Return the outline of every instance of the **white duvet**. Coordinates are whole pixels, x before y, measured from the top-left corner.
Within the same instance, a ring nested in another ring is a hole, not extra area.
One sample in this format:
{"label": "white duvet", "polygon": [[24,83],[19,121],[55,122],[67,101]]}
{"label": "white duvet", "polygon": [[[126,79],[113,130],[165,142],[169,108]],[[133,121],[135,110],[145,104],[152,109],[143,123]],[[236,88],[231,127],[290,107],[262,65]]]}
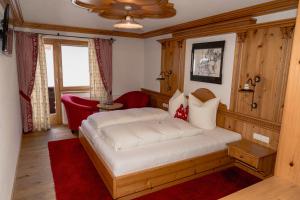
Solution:
{"label": "white duvet", "polygon": [[196,128],[184,121],[180,119],[174,118],[169,117],[162,120],[153,120],[143,121],[121,124],[114,125],[103,127],[101,131],[102,132],[101,136],[105,142],[111,146],[114,150],[118,151],[127,150],[132,148],[146,145],[170,140],[179,138],[188,137],[200,134],[202,131],[202,129]]}
{"label": "white duvet", "polygon": [[152,120],[156,119],[157,120],[161,120],[166,118],[169,117],[169,113],[161,109],[155,108],[145,107],[147,108],[138,108],[123,110],[118,110],[107,112],[100,112],[89,116],[88,119],[89,122],[95,129],[99,130],[104,127],[106,126],[110,126],[116,124],[121,124],[134,122],[141,121]]}

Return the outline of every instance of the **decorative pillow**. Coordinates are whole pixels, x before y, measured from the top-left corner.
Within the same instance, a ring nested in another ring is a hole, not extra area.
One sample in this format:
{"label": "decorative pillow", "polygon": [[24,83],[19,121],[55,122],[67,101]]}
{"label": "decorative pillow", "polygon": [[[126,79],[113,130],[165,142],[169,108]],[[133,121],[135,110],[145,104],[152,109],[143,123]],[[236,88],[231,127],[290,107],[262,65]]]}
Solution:
{"label": "decorative pillow", "polygon": [[174,118],[178,118],[186,121],[188,120],[188,115],[189,109],[188,105],[185,109],[182,103],[179,108],[178,108],[174,117]]}
{"label": "decorative pillow", "polygon": [[182,93],[178,90],[177,90],[174,95],[173,95],[169,101],[169,110],[168,108],[170,116],[174,117],[178,108],[179,108],[181,104],[185,107],[186,107],[187,103],[186,97],[185,97],[183,93]]}
{"label": "decorative pillow", "polygon": [[201,104],[203,105],[198,105],[194,103],[190,103],[189,101],[189,120],[191,124],[199,128],[206,129],[214,129],[216,126],[216,119],[217,111],[219,104],[220,100],[219,98],[216,98],[209,100],[204,103]]}

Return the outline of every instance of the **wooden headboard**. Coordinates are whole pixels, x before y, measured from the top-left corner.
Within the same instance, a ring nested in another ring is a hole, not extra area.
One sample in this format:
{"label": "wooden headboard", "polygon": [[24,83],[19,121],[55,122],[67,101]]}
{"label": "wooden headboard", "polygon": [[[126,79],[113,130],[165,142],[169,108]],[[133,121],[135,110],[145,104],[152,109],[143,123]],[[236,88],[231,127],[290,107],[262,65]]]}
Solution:
{"label": "wooden headboard", "polygon": [[[247,115],[240,113],[235,112],[228,110],[225,104],[220,103],[218,110],[217,117],[217,126],[240,133],[242,136],[244,138],[276,150],[278,145],[280,129],[282,125],[269,121],[260,119]],[[142,91],[150,96],[150,106],[160,108],[165,110],[169,109],[167,107],[169,100],[172,96],[145,89],[142,89]],[[212,99],[216,97],[213,92],[209,90],[204,88],[200,88],[193,92],[192,94],[199,99],[204,102],[208,100]],[[254,139],[253,138],[253,133],[258,133],[266,136],[270,138],[269,144],[263,143]]]}

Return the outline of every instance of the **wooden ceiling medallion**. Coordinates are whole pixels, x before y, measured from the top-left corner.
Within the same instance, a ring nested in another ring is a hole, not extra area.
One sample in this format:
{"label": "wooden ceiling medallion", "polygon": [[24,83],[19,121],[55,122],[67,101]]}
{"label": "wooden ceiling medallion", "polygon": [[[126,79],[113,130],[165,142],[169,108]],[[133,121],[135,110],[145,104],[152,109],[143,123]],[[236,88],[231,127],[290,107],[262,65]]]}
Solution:
{"label": "wooden ceiling medallion", "polygon": [[[172,17],[176,15],[176,11],[173,4],[168,2],[170,0],[72,0],[73,4],[87,9],[92,12],[97,13],[102,17],[110,19],[125,19],[127,15],[135,18],[141,19],[146,18],[167,18]],[[125,8],[129,6],[131,7],[130,12]]]}

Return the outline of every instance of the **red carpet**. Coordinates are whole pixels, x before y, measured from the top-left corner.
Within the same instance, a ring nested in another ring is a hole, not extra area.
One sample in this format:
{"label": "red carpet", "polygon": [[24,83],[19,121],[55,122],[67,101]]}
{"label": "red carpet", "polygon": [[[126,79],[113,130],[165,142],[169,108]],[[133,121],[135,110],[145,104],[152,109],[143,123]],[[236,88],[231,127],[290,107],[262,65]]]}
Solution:
{"label": "red carpet", "polygon": [[[78,139],[71,139],[67,140],[48,142],[52,170],[55,186],[57,200],[110,200],[112,199],[110,195],[85,151],[81,145]],[[233,167],[223,171],[218,172],[175,186],[147,195],[139,198],[139,200],[164,200],[168,199],[177,200],[214,200],[225,196],[260,181],[261,180],[237,168]]]}

